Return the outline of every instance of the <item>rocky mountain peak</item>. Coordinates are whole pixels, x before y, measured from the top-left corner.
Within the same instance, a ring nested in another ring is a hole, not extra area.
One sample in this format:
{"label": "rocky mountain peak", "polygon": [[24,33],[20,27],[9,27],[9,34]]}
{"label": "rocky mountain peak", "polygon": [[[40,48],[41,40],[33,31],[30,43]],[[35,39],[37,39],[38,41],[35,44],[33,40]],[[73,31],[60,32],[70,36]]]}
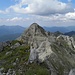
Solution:
{"label": "rocky mountain peak", "polygon": [[29,43],[30,43],[34,41],[35,40],[43,40],[45,36],[46,37],[47,36],[47,32],[40,26],[36,23],[32,23],[34,24],[31,24],[29,28],[25,30],[23,34],[17,39],[22,40],[24,41],[22,42]]}
{"label": "rocky mountain peak", "polygon": [[41,36],[46,35],[46,31],[39,25],[36,23],[32,23],[34,24],[31,24],[27,31],[28,32],[30,32],[30,34],[41,35],[39,34],[43,35]]}
{"label": "rocky mountain peak", "polygon": [[25,34],[32,35],[46,35],[46,31],[40,26],[36,23],[32,23],[34,24],[31,24],[29,28],[26,30],[25,30],[24,34],[27,35]]}
{"label": "rocky mountain peak", "polygon": [[40,26],[36,23],[33,23],[29,26],[31,27],[35,27]]}

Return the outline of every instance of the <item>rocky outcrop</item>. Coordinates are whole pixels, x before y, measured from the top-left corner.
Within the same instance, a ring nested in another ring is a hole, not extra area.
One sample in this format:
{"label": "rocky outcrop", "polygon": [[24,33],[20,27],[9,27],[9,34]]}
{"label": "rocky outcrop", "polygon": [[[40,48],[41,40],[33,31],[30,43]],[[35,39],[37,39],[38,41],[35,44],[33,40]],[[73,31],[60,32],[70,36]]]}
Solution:
{"label": "rocky outcrop", "polygon": [[10,49],[14,49],[20,46],[20,43],[16,42],[18,43],[16,43],[10,47],[12,48]]}
{"label": "rocky outcrop", "polygon": [[72,69],[69,74],[70,75],[75,75],[75,69]]}
{"label": "rocky outcrop", "polygon": [[66,43],[67,41],[67,45],[68,44],[70,48],[75,48],[75,42],[73,38],[74,37],[71,37],[63,35],[59,35],[57,38],[59,41],[60,39],[65,41]]}
{"label": "rocky outcrop", "polygon": [[3,72],[3,68],[1,68],[0,71],[0,75],[16,75],[15,71],[11,69],[9,69],[7,73],[1,73],[2,70]]}
{"label": "rocky outcrop", "polygon": [[37,61],[42,62],[49,56],[51,56],[49,55],[53,53],[53,52],[50,45],[50,41],[49,43],[46,39],[46,41],[41,42],[40,46],[38,48],[34,47],[33,49],[31,46],[30,58],[29,56],[29,61],[32,62],[36,60]]}
{"label": "rocky outcrop", "polygon": [[10,44],[10,41],[6,41],[8,42],[0,42],[0,53],[2,51],[4,47],[9,46],[10,46],[11,42]]}
{"label": "rocky outcrop", "polygon": [[35,23],[34,23],[26,30],[25,31],[22,35],[23,36],[20,36],[17,40],[23,41],[25,44],[32,44],[30,43],[38,41],[38,43],[41,43],[41,41],[45,40],[46,36],[47,37],[46,31],[41,27],[37,24]]}
{"label": "rocky outcrop", "polygon": [[63,35],[59,35],[57,36],[53,34],[50,34],[47,32],[41,27],[37,24],[35,23],[34,23],[21,35],[23,36],[20,36],[17,40],[23,41],[25,44],[29,44],[31,48],[30,51],[29,61],[30,63],[34,62],[38,62],[37,61],[41,63],[44,62],[46,63],[48,67],[51,74],[49,75],[68,75],[70,70],[74,68],[75,68],[75,42],[72,37],[67,36]]}

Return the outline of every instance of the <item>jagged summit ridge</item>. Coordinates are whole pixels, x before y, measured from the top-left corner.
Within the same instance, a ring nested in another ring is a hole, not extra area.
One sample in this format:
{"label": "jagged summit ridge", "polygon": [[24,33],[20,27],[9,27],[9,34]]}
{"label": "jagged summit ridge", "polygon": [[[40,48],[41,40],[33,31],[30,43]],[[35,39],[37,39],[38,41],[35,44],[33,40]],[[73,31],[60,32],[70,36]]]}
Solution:
{"label": "jagged summit ridge", "polygon": [[46,32],[41,26],[40,26],[36,23],[31,24],[30,27],[24,32],[31,32],[29,34],[41,35],[39,34],[43,35],[46,35],[45,31]]}
{"label": "jagged summit ridge", "polygon": [[32,23],[30,26],[30,27],[35,26],[33,27],[37,26],[35,27],[39,26],[37,23]]}
{"label": "jagged summit ridge", "polygon": [[24,42],[29,44],[30,43],[34,41],[32,40],[39,40],[43,39],[47,36],[47,32],[40,26],[36,23],[32,23],[34,24],[31,24],[29,28],[25,30],[23,34],[18,38],[18,40],[22,40]]}

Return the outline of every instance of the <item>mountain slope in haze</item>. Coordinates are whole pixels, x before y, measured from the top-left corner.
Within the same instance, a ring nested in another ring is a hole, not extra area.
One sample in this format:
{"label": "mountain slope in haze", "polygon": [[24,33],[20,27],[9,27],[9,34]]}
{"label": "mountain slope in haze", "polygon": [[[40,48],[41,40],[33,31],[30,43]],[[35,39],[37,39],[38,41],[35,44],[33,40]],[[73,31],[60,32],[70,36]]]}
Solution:
{"label": "mountain slope in haze", "polygon": [[42,27],[47,31],[54,32],[58,31],[64,33],[72,31],[75,31],[75,26],[68,26],[66,27]]}
{"label": "mountain slope in haze", "polygon": [[66,35],[71,36],[75,35],[75,31],[70,31],[72,32],[68,32],[63,35]]}
{"label": "mountain slope in haze", "polygon": [[23,32],[25,28],[24,28],[20,26],[8,26],[2,25],[4,26],[0,26],[0,36],[6,35],[10,34],[21,33]]}
{"label": "mountain slope in haze", "polygon": [[8,26],[2,25],[4,26],[0,26],[0,42],[6,41],[9,40],[14,40],[21,35],[21,32],[22,34],[25,29],[24,27],[18,26]]}
{"label": "mountain slope in haze", "polygon": [[63,33],[68,32],[70,31],[66,28],[64,27],[42,27],[47,31],[54,32],[58,31]]}
{"label": "mountain slope in haze", "polygon": [[0,42],[10,41],[14,40],[20,36],[21,36],[22,33],[14,33],[16,34],[11,34],[0,36]]}
{"label": "mountain slope in haze", "polygon": [[75,26],[69,26],[66,28],[70,31],[75,31]]}

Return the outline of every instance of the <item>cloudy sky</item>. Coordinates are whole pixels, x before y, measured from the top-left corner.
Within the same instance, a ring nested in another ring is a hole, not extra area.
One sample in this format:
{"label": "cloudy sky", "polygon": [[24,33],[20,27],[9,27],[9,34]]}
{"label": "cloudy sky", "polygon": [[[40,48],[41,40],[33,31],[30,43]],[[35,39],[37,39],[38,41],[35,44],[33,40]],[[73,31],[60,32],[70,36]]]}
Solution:
{"label": "cloudy sky", "polygon": [[0,0],[0,25],[18,25],[26,27],[30,25],[31,23],[36,22],[42,26],[51,26],[49,27],[54,26],[70,26],[75,25],[75,0]]}

